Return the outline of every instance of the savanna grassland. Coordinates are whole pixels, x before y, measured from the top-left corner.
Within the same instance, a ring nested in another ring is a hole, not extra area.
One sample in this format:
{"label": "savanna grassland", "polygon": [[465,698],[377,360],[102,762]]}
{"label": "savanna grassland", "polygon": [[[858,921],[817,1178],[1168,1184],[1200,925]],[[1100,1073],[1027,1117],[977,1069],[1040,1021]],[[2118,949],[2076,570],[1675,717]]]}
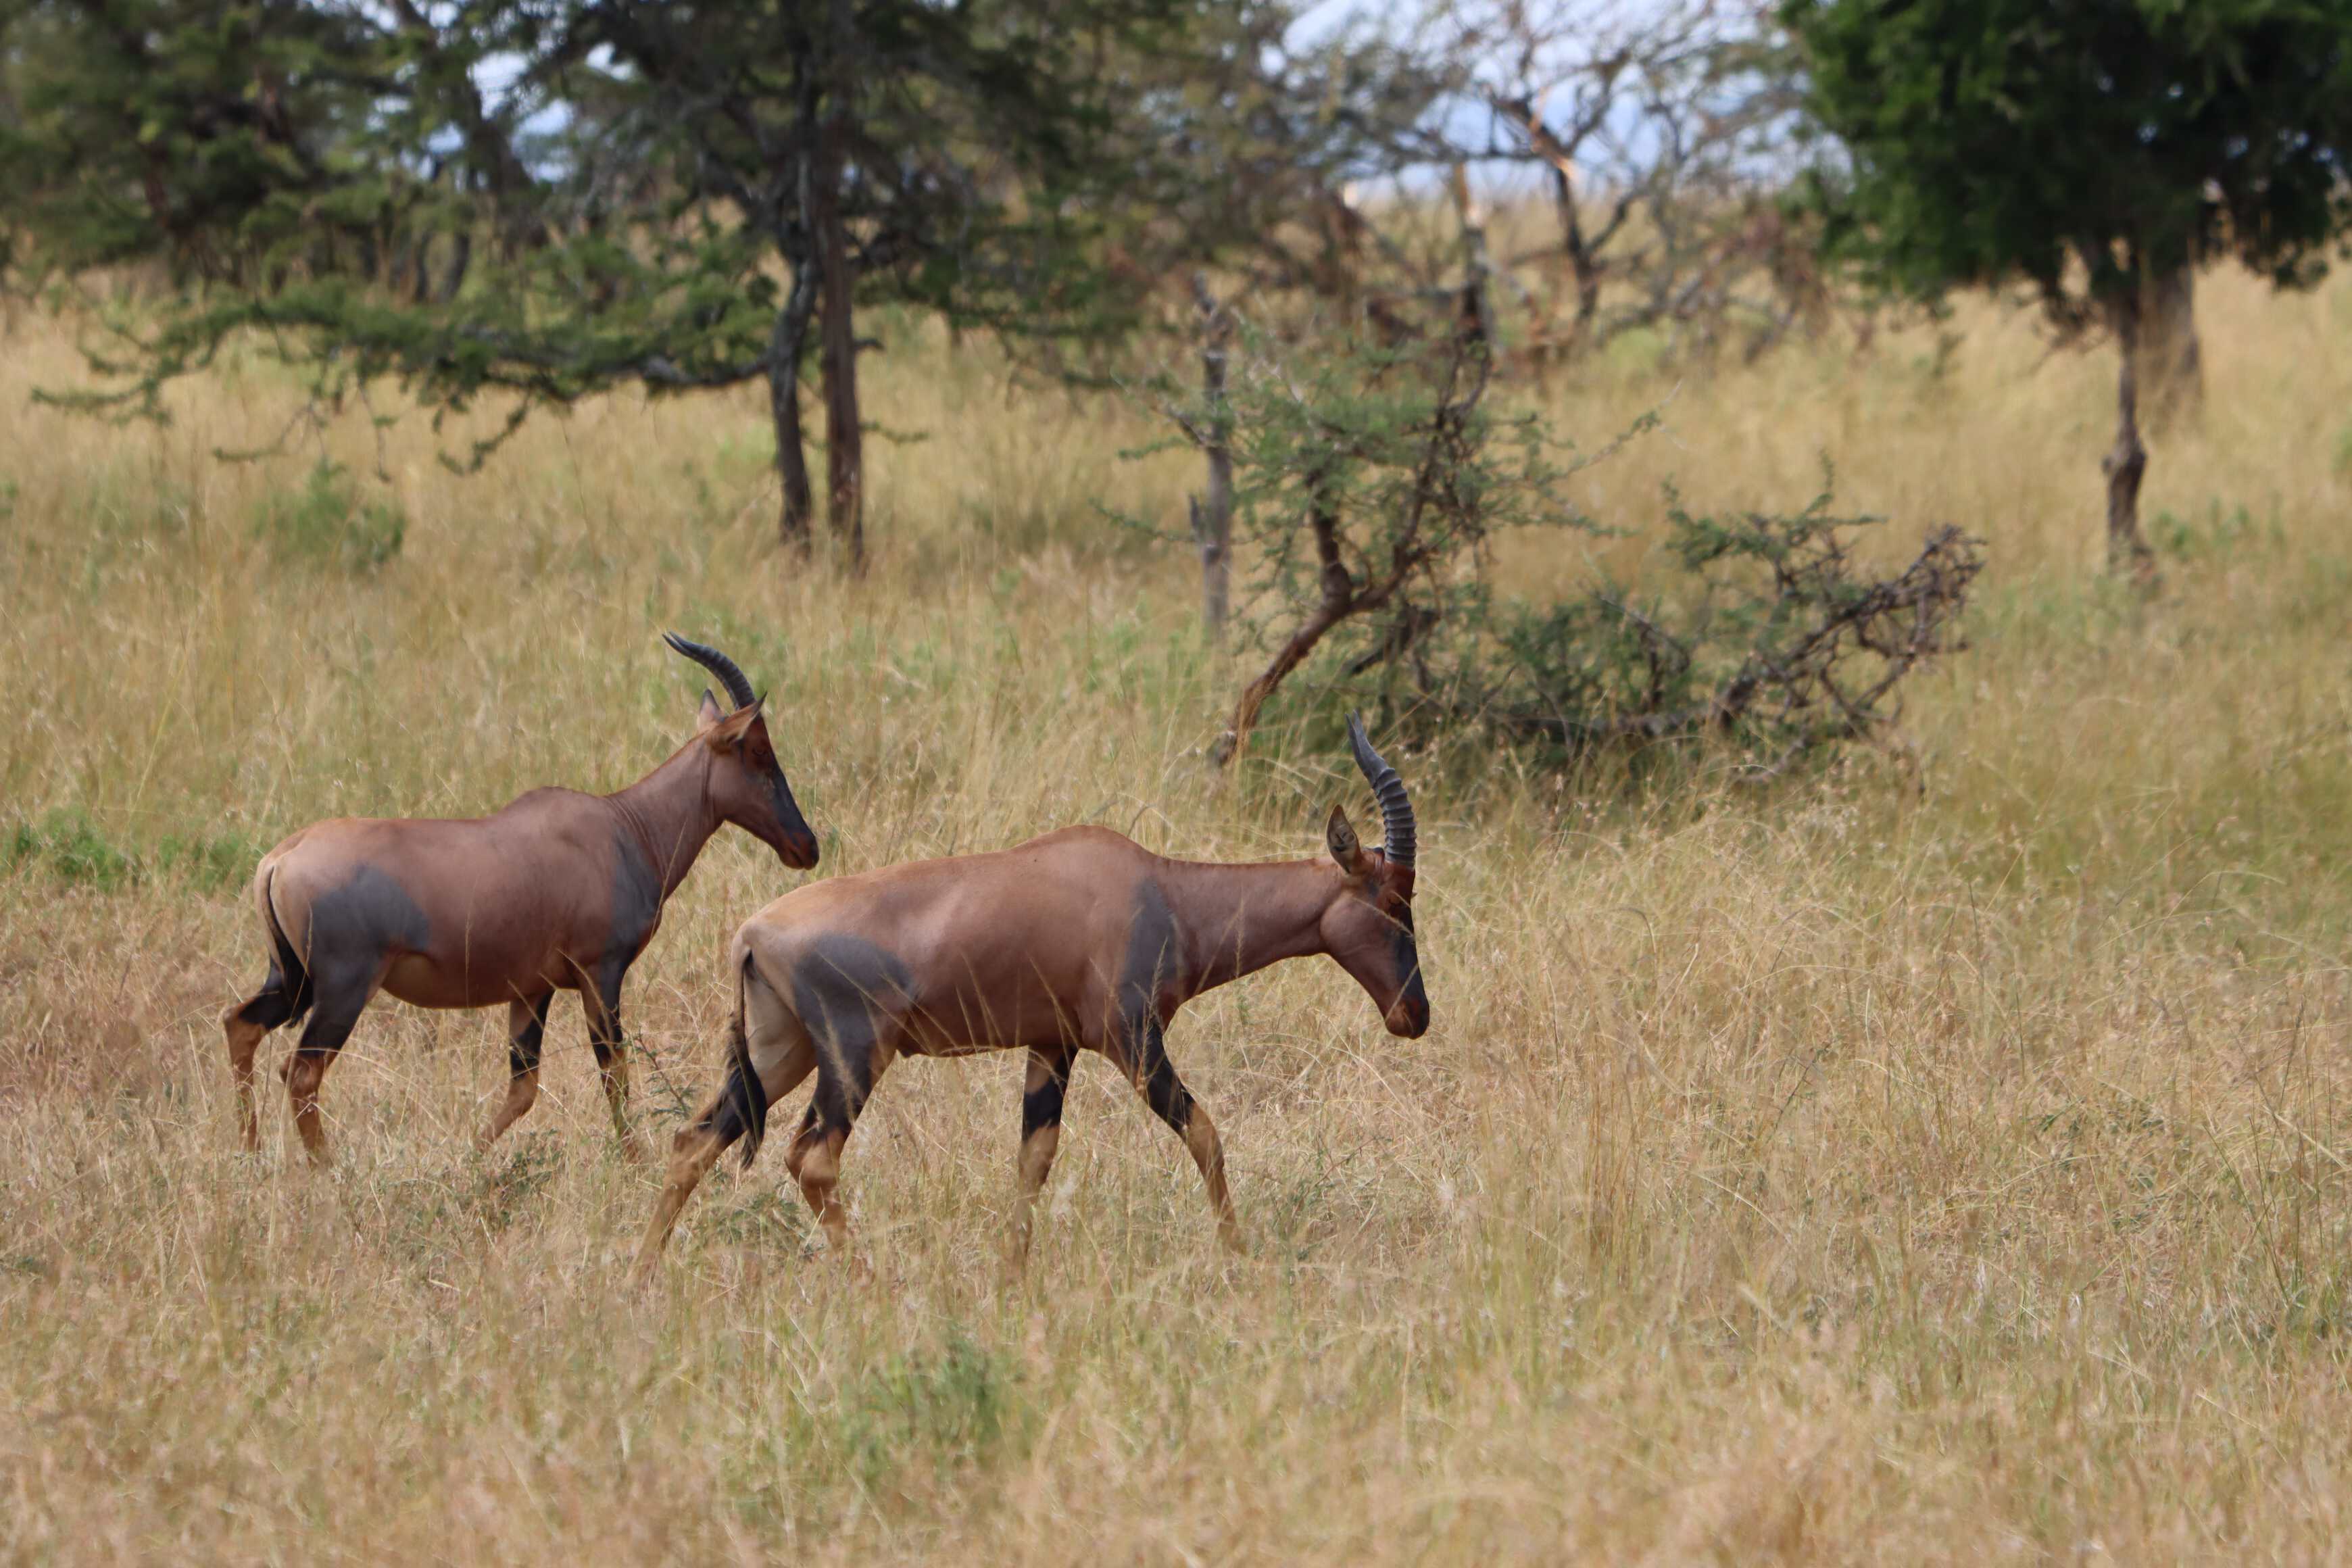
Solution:
{"label": "savanna grassland", "polygon": [[[1191,461],[1119,458],[1153,432],[1113,404],[1015,385],[985,352],[894,347],[867,367],[872,417],[919,441],[870,447],[875,563],[862,582],[778,554],[760,402],[611,400],[530,426],[477,478],[450,475],[421,416],[373,437],[355,411],[326,440],[405,521],[384,564],[305,546],[307,453],[237,467],[211,453],[275,439],[299,401],[281,374],[235,364],[180,389],[169,429],[113,428],[30,404],[79,374],[68,330],[23,315],[0,350],[0,1555],[13,1561],[1821,1562],[2335,1559],[2352,1474],[2352,285],[2283,300],[2221,276],[2200,296],[2212,397],[2200,426],[2158,440],[2147,498],[2164,585],[2145,600],[2096,573],[2112,359],[2050,353],[2027,316],[1971,307],[1947,364],[1919,331],[1674,378],[1622,363],[1551,395],[1560,428],[1593,447],[1654,405],[1664,426],[1576,481],[1612,538],[1554,534],[1505,545],[1506,582],[1530,590],[1651,568],[1666,478],[1697,505],[1801,503],[1831,458],[1843,502],[1891,515],[1885,554],[1948,520],[1988,541],[1969,651],[1916,682],[1903,750],[1754,789],[1698,756],[1670,787],[1559,783],[1462,750],[1400,758],[1423,816],[1419,919],[1435,1027],[1400,1042],[1335,965],[1292,963],[1213,994],[1179,1021],[1170,1048],[1223,1130],[1252,1252],[1224,1258],[1181,1148],[1098,1060],[1081,1067],[1025,1285],[999,1284],[1021,1096],[1017,1057],[902,1066],[861,1121],[844,1176],[868,1276],[822,1252],[776,1154],[705,1186],[649,1291],[625,1279],[656,1175],[618,1157],[573,1002],[559,1001],[540,1107],[487,1156],[470,1145],[506,1076],[501,1016],[372,1009],[324,1089],[339,1167],[312,1174],[272,1091],[257,1157],[237,1150],[217,1014],[262,972],[244,879],[262,848],[322,815],[472,815],[540,783],[618,788],[685,740],[703,679],[658,645],[666,626],[721,643],[767,690],[782,759],[834,874],[1098,821],[1184,856],[1311,855],[1331,800],[1373,814],[1343,754],[1305,747],[1294,692],[1238,779],[1202,763],[1243,667],[1201,642],[1191,552],[1105,524],[1097,503],[1178,521]],[[629,983],[638,1115],[659,1136],[713,1078],[730,1002],[719,963],[733,924],[802,879],[734,833],[715,841]]]}

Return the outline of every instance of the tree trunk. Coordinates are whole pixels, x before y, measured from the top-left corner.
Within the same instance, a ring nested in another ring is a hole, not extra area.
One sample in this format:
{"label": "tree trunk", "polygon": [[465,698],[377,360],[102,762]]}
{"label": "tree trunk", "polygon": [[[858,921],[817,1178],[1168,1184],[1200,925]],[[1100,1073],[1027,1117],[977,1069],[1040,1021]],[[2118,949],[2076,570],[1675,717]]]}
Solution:
{"label": "tree trunk", "polygon": [[2115,445],[2101,463],[2107,480],[2107,551],[2109,569],[2146,583],[2154,579],[2154,558],[2138,524],[2138,495],[2148,459],[2137,423],[2137,382],[2141,347],[2140,301],[2136,295],[2126,295],[2111,303],[2109,313],[2119,353],[2117,393],[2118,421]]}
{"label": "tree trunk", "polygon": [[795,260],[793,281],[783,307],[779,312],[772,337],[768,368],[772,418],[782,495],[779,528],[780,543],[804,555],[812,546],[813,494],[803,436],[799,398],[799,368],[816,296],[816,268],[810,258]]}
{"label": "tree trunk", "polygon": [[1561,231],[1563,250],[1570,266],[1577,296],[1576,310],[1570,329],[1570,345],[1579,351],[1588,344],[1598,311],[1601,279],[1601,269],[1583,232],[1567,161],[1563,156],[1553,167],[1554,198]]}
{"label": "tree trunk", "polygon": [[2194,315],[2194,265],[2183,265],[2158,275],[2147,288],[2143,307],[2141,384],[2151,426],[2160,429],[2179,419],[2194,417],[2202,410],[2203,395],[2201,353]]}
{"label": "tree trunk", "polygon": [[438,288],[438,300],[443,303],[454,302],[461,289],[469,268],[473,242],[470,231],[460,229],[454,237],[448,265]]}
{"label": "tree trunk", "polygon": [[1207,471],[1205,497],[1192,500],[1192,523],[1202,558],[1204,621],[1212,639],[1221,641],[1229,613],[1233,465],[1230,448],[1231,417],[1226,403],[1228,359],[1233,322],[1210,290],[1205,276],[1195,274],[1193,287],[1201,320],[1205,428],[1203,449]]}
{"label": "tree trunk", "polygon": [[1265,668],[1243,689],[1228,729],[1211,750],[1212,761],[1220,767],[1230,763],[1245,743],[1265,701],[1284,679],[1306,659],[1327,633],[1346,617],[1378,605],[1376,599],[1359,595],[1357,584],[1341,558],[1339,535],[1339,521],[1319,478],[1308,481],[1310,527],[1319,563],[1320,593],[1316,608],[1283,644]]}
{"label": "tree trunk", "polygon": [[849,236],[841,211],[842,184],[845,172],[845,144],[854,109],[851,100],[856,75],[854,25],[850,0],[831,0],[830,111],[822,141],[812,213],[822,290],[822,356],[827,418],[828,519],[835,536],[845,550],[852,572],[863,572],[865,557],[862,510],[862,456]]}
{"label": "tree trunk", "polygon": [[1465,282],[1462,299],[1465,317],[1465,329],[1475,331],[1481,340],[1491,342],[1494,338],[1494,322],[1486,288],[1492,270],[1484,223],[1484,215],[1469,188],[1465,163],[1456,162],[1452,170],[1452,187],[1465,249]]}

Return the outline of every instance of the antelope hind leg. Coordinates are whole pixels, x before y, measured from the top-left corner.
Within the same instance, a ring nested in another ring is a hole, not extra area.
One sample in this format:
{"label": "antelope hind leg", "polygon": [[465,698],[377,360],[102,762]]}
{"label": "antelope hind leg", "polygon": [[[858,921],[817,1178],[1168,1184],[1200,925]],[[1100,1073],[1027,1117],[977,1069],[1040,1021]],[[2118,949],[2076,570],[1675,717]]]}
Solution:
{"label": "antelope hind leg", "polygon": [[264,1036],[289,1020],[292,1003],[285,989],[283,979],[274,965],[261,991],[224,1011],[222,1019],[236,1091],[243,1147],[249,1151],[257,1149],[257,1121],[253,1087],[255,1058]]}
{"label": "antelope hind leg", "polygon": [[[725,1151],[746,1133],[724,1078],[694,1120],[676,1135],[664,1187],[638,1251],[634,1271],[640,1283],[651,1278],[683,1206]],[[746,978],[749,1052],[771,1103],[790,1093],[814,1070],[817,1061],[814,1043],[797,1019],[761,984]]]}
{"label": "antelope hind leg", "polygon": [[[853,1047],[820,1054],[817,1085],[809,1108],[786,1155],[806,1201],[826,1235],[830,1247],[847,1256],[849,1235],[845,1207],[838,1201],[837,1189],[845,1146],[873,1087],[895,1055],[891,1041],[886,1039],[859,1050]],[[845,1081],[835,1064],[845,1058],[853,1063],[865,1063],[863,1089]]]}
{"label": "antelope hind leg", "polygon": [[510,1075],[505,1101],[476,1140],[478,1149],[485,1150],[531,1108],[537,1096],[543,1036],[552,995],[551,992],[529,999],[518,997],[509,1004]]}
{"label": "antelope hind leg", "polygon": [[318,1104],[318,1092],[327,1070],[346,1040],[374,989],[371,986],[354,994],[322,996],[305,1026],[299,1045],[281,1068],[301,1141],[314,1163],[323,1168],[332,1163]]}

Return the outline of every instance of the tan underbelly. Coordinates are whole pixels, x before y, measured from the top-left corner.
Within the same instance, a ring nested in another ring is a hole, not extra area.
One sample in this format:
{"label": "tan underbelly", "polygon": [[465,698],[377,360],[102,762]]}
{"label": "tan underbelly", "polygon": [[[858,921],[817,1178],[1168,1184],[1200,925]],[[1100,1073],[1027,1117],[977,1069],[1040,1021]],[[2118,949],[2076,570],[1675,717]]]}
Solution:
{"label": "tan underbelly", "polygon": [[461,969],[418,955],[408,955],[394,960],[385,975],[383,991],[401,1001],[427,1009],[463,1009],[501,1005],[520,996],[540,994],[551,989],[571,988],[577,983],[567,966],[559,962],[517,966],[513,969],[472,967]]}

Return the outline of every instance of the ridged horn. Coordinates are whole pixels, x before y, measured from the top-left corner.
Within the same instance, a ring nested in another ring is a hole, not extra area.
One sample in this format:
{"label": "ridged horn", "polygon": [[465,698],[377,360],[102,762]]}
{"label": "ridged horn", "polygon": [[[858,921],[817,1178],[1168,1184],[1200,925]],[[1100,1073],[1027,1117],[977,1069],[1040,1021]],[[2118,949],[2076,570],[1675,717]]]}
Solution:
{"label": "ridged horn", "polygon": [[1349,743],[1356,762],[1376,794],[1383,818],[1386,858],[1393,865],[1410,868],[1413,864],[1416,846],[1414,812],[1403,784],[1396,773],[1371,746],[1359,715],[1350,715],[1348,724]]}
{"label": "ridged horn", "polygon": [[720,681],[735,709],[748,707],[756,700],[752,687],[741,669],[728,657],[713,647],[686,639],[675,633],[665,631],[663,639],[673,651],[705,667]]}

